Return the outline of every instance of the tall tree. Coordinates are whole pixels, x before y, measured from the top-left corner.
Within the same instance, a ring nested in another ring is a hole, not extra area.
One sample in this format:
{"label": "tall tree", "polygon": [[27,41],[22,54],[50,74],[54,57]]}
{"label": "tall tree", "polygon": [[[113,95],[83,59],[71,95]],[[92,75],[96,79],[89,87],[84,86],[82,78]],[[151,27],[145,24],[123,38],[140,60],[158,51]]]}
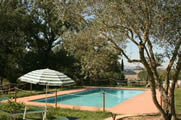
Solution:
{"label": "tall tree", "polygon": [[[92,0],[88,7],[90,11],[93,11],[94,17],[94,32],[90,35],[94,37],[96,33],[107,41],[108,44],[118,50],[129,62],[134,63],[141,63],[145,68],[148,73],[152,94],[153,101],[155,105],[160,112],[164,120],[175,120],[176,118],[174,97],[174,93],[175,85],[177,81],[179,73],[181,69],[181,55],[180,51],[181,41],[180,35],[181,9],[181,2],[178,0],[174,1],[170,0],[160,0],[162,1],[154,0],[120,0],[122,1],[114,0],[104,0],[96,1]],[[160,61],[158,55],[155,50],[157,48],[162,48],[163,46],[167,49],[159,52],[165,56],[162,57],[170,56],[168,57],[169,61],[168,65],[166,68],[165,78],[165,82],[166,86],[164,87],[158,73],[158,68],[160,65]],[[125,47],[125,43],[129,41],[136,46],[138,50],[139,58],[135,59],[130,58],[124,49]],[[163,99],[163,106],[160,105],[158,100],[156,96],[157,95],[156,86],[158,87]],[[171,69],[175,69],[174,81],[171,86],[169,86],[170,80],[170,75]],[[88,32],[89,30],[88,28],[84,33]]]}
{"label": "tall tree", "polygon": [[[53,66],[54,70],[57,63],[58,64],[56,61],[52,61],[56,57],[58,53],[60,54],[61,52],[53,53],[54,46],[55,47],[60,46],[63,50],[63,40],[64,36],[63,36],[65,32],[74,31],[78,31],[79,29],[77,24],[72,17],[77,17],[72,15],[71,15],[69,11],[74,11],[75,7],[69,4],[69,2],[63,1],[56,1],[58,0],[48,1],[37,0],[35,1],[29,2],[30,10],[29,8],[29,13],[31,18],[29,22],[26,27],[26,36],[27,42],[28,54],[25,59],[29,59],[31,56],[31,61],[27,62],[27,64],[25,62],[25,67],[29,67],[26,69],[29,70],[49,67],[52,68]],[[34,66],[29,66],[27,65],[33,65]],[[58,62],[61,64],[60,62],[61,60]],[[60,56],[59,59],[61,59]],[[63,55],[58,55],[61,56]],[[63,57],[62,60],[64,59]],[[34,64],[31,63],[33,62]]]}
{"label": "tall tree", "polygon": [[96,33],[94,28],[89,27],[89,31],[86,31],[84,30],[78,33],[78,35],[76,34],[69,34],[69,36],[64,42],[64,43],[66,50],[68,50],[70,54],[74,55],[78,60],[79,58],[81,69],[81,73],[84,77],[85,80],[83,81],[89,80],[91,85],[98,85],[99,81],[103,80],[109,83],[108,81],[111,80],[110,82],[112,83],[112,79],[120,79],[121,72],[120,67],[120,66],[118,63],[118,54],[117,50],[116,50],[110,46],[108,42],[103,39],[102,38],[99,34]]}
{"label": "tall tree", "polygon": [[[142,63],[147,71],[149,76],[149,80],[151,87],[153,101],[156,106],[165,120],[176,119],[175,107],[174,98],[174,91],[175,87],[181,67],[181,59],[180,48],[181,44],[180,31],[180,26],[181,18],[180,16],[181,2],[179,1],[161,0],[163,1],[151,0],[138,0],[140,1],[135,0],[109,1],[105,0],[102,5],[104,6],[103,10],[99,13],[98,20],[98,27],[102,29],[100,29],[100,33],[106,37],[104,38],[111,42],[114,47],[119,50],[121,54],[127,58],[128,62],[135,63]],[[169,62],[166,68],[165,78],[165,82],[166,86],[164,88],[158,73],[158,67],[160,64],[157,59],[157,55],[155,49],[158,45],[168,47],[162,54],[169,54]],[[124,41],[126,40],[132,42],[138,48],[139,54],[139,59],[131,59],[124,50],[118,43],[120,41]],[[170,88],[169,83],[170,79],[169,76],[171,69],[175,63],[175,74],[174,81]],[[162,106],[160,105],[158,100],[156,96],[157,92],[156,91],[156,87],[157,85],[162,96],[164,105]]]}
{"label": "tall tree", "polygon": [[64,30],[60,31],[64,25],[61,20],[58,22],[57,17],[55,11],[55,7],[52,1],[44,1],[38,0],[36,1],[29,2],[30,7],[29,11],[30,17],[31,18],[27,25],[25,30],[26,32],[27,45],[29,52],[29,53],[36,55],[36,57],[31,59],[36,59],[34,64],[36,64],[38,68],[42,67],[43,68],[51,66],[49,61],[52,53],[52,49],[58,42],[58,37],[62,35]]}
{"label": "tall tree", "polygon": [[20,65],[20,61],[19,61],[22,57],[24,53],[25,48],[24,39],[25,41],[24,32],[20,30],[22,30],[24,26],[23,25],[26,21],[28,15],[25,9],[25,7],[22,1],[16,0],[4,0],[0,2],[0,47],[0,66],[1,68],[0,73],[0,77],[2,78],[6,78],[13,82],[15,82],[19,72],[20,72],[21,67]]}

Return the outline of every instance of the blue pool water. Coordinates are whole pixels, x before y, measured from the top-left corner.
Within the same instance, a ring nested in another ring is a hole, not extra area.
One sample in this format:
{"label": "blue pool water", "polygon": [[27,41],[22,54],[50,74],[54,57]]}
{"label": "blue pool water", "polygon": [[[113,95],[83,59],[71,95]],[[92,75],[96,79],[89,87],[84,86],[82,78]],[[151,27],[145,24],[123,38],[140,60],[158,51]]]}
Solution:
{"label": "blue pool water", "polygon": [[[106,92],[105,93],[105,106],[106,108],[110,108],[115,106],[126,100],[144,92],[144,90],[134,90],[116,89],[103,88],[99,88],[97,89],[93,89],[85,91],[78,92],[69,94],[61,95],[62,96],[57,96],[57,104],[63,104],[74,105],[87,106],[91,106],[102,107],[103,96],[102,91]],[[55,103],[55,97],[49,97],[51,98],[47,98],[47,102],[50,103]],[[36,102],[45,102],[45,99],[40,99],[38,100],[33,100]]]}

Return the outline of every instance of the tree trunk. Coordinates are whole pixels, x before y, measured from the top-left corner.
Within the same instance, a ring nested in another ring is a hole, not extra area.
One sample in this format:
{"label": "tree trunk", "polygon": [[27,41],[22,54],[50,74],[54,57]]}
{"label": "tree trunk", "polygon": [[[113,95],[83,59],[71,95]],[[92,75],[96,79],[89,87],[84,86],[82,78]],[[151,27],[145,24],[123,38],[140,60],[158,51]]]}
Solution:
{"label": "tree trunk", "polygon": [[163,95],[162,99],[163,97],[163,107],[165,115],[166,116],[162,116],[162,119],[165,120],[171,120],[170,107],[168,100],[169,102],[168,97],[168,96]]}
{"label": "tree trunk", "polygon": [[170,91],[168,95],[169,96],[163,95],[163,106],[164,104],[163,108],[165,113],[165,116],[162,116],[162,119],[165,120],[177,120],[176,116],[175,107],[174,91],[173,89],[172,89],[168,90]]}
{"label": "tree trunk", "polygon": [[[152,98],[154,103],[156,107],[159,111],[161,114],[161,118],[164,120],[171,120],[170,112],[168,110],[169,107],[166,109],[163,108],[165,107],[162,107],[158,101],[157,97],[156,94],[157,96],[156,89],[156,83],[153,75],[151,71],[148,70],[149,78],[150,85],[152,94]],[[160,89],[160,91],[163,101],[163,105],[168,106],[170,106],[170,105],[167,99],[168,99],[168,96],[164,93],[166,92],[162,90],[164,89]]]}
{"label": "tree trunk", "polygon": [[[168,115],[158,102],[156,95],[156,91],[154,83],[150,83],[151,86],[152,96],[153,101],[156,107],[160,112],[161,114],[161,118],[164,120],[171,120],[167,118],[169,118]],[[165,105],[164,101],[163,99],[163,105],[164,103]],[[163,97],[164,100],[166,98]]]}
{"label": "tree trunk", "polygon": [[170,90],[170,110],[171,116],[171,120],[176,120],[177,118],[176,117],[175,104],[175,86],[176,80],[173,86],[172,84],[172,86]]}

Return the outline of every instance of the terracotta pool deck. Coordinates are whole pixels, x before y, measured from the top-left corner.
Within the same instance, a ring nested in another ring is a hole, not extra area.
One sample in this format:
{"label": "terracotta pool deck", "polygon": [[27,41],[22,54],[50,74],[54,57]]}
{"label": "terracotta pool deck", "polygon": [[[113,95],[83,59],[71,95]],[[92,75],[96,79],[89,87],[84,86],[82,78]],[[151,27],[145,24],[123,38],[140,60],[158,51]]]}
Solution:
{"label": "terracotta pool deck", "polygon": [[[109,112],[120,114],[141,114],[154,113],[158,113],[158,111],[155,106],[152,100],[151,91],[148,89],[140,89],[146,91],[142,93],[123,102],[111,108],[106,108],[106,111]],[[42,95],[36,95],[27,97],[19,98],[18,97],[17,102],[20,102],[28,105],[39,106],[45,106],[45,103],[36,102],[32,102],[32,100],[35,100],[45,98],[46,96],[45,94],[40,94]],[[57,107],[63,108],[67,108],[80,110],[97,111],[102,111],[102,107],[93,107],[85,106],[71,105],[57,104]],[[89,88],[81,89],[69,90],[57,92],[58,95],[60,95],[77,92],[84,91],[89,89],[93,89],[97,87],[91,87]],[[48,97],[52,97],[56,95],[53,93],[49,94],[47,94],[47,98]],[[52,106],[55,107],[55,104],[49,103],[47,103],[48,106]],[[160,95],[157,91],[157,96],[159,101]],[[129,89],[127,88],[122,88],[125,89]]]}

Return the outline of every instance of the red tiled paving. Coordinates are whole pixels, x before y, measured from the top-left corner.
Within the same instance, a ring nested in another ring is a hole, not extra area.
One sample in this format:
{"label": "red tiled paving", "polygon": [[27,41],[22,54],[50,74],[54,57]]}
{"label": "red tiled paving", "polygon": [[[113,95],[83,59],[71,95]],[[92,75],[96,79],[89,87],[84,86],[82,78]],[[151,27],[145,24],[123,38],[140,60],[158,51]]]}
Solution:
{"label": "red tiled paving", "polygon": [[[115,113],[120,114],[136,114],[153,113],[157,113],[158,111],[154,105],[152,101],[151,91],[149,89],[145,89],[144,88],[145,92],[138,95],[123,102],[111,108],[106,108],[106,111]],[[17,99],[17,102],[22,102],[25,104],[39,106],[45,106],[45,103],[33,102],[31,101],[33,100],[45,98],[46,96],[45,94],[41,94],[43,95],[38,95],[26,97],[20,98]],[[61,108],[66,108],[82,110],[97,111],[103,110],[102,109],[102,107],[92,107],[86,106],[70,105],[58,104],[57,106]],[[84,91],[90,89],[94,89],[92,88],[88,88],[84,89],[80,89],[72,90],[61,91],[56,94],[60,95],[77,92]],[[51,97],[56,95],[54,94],[47,94],[47,98],[48,97]],[[55,106],[55,104],[49,103],[46,104],[49,106]],[[157,93],[158,101],[159,99],[159,93]]]}
{"label": "red tiled paving", "polygon": [[[111,108],[110,111],[114,113],[130,114],[138,114],[142,113],[140,114],[147,113],[157,113],[158,111],[154,104],[152,100],[151,92],[150,90],[146,90],[145,92],[136,96],[121,103],[116,106]],[[157,94],[159,100],[159,93],[158,95]]]}

